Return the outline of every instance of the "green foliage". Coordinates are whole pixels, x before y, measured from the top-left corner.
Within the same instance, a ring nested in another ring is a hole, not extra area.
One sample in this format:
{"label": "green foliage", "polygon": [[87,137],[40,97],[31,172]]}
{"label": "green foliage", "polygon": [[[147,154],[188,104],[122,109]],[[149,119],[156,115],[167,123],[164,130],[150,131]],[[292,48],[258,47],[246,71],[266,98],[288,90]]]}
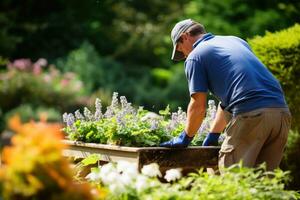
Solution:
{"label": "green foliage", "polygon": [[[189,101],[189,97],[187,81],[184,73],[184,69],[182,63],[180,63],[175,65],[171,69],[167,70],[158,70],[168,75],[165,76],[157,74],[157,68],[151,70],[151,77],[146,76],[141,80],[136,80],[139,81],[136,86],[136,94],[134,98],[132,98],[136,103],[141,104],[145,106],[145,108],[157,111],[164,108],[166,105],[170,105],[170,109],[175,109],[179,107],[186,109]],[[131,97],[132,93],[129,93],[128,96]]]}
{"label": "green foliage", "polygon": [[165,117],[163,118],[168,118],[166,117],[170,116],[171,112],[170,111],[170,106],[168,105],[164,110],[160,110],[159,113],[161,115]]}
{"label": "green foliage", "polygon": [[160,33],[164,33],[163,35],[169,35],[169,27],[170,21],[174,21],[182,12],[181,8],[188,0],[177,0],[172,3],[158,0],[147,0],[142,3],[138,0],[128,1],[116,1],[112,0],[92,1],[84,1],[74,0],[72,3],[58,0],[44,3],[37,1],[24,2],[21,4],[16,4],[12,0],[0,2],[0,22],[1,26],[0,35],[0,55],[11,58],[22,57],[36,58],[42,55],[47,55],[47,59],[52,60],[65,55],[71,50],[79,47],[86,40],[91,41],[94,45],[99,53],[104,56],[110,56],[123,63],[138,65],[148,63],[154,66],[158,66],[163,62],[171,63],[169,60],[161,59],[161,55],[169,56],[171,50],[166,47],[170,44]]}
{"label": "green foliage", "polygon": [[88,42],[84,42],[78,49],[71,51],[67,57],[58,60],[57,64],[60,69],[66,72],[71,71],[77,74],[80,78],[86,85],[86,90],[90,92],[97,90],[101,87],[105,87],[106,90],[114,90],[115,88],[121,86],[117,83],[114,82],[118,79],[120,84],[125,79],[125,75],[122,71],[122,66],[116,62],[111,60],[100,57],[96,51],[93,45]]}
{"label": "green foliage", "polygon": [[7,125],[9,119],[15,115],[18,115],[23,123],[28,122],[31,120],[38,121],[41,119],[47,119],[48,122],[57,122],[61,120],[61,113],[57,110],[53,108],[39,107],[33,107],[32,105],[28,104],[23,104],[16,108],[11,110],[5,114],[5,121]]}
{"label": "green foliage", "polygon": [[70,71],[76,73],[85,84],[87,92],[92,92],[96,90],[101,91],[99,96],[103,99],[102,94],[109,94],[113,91],[118,91],[122,94],[127,96],[132,99],[137,103],[143,103],[147,108],[151,108],[154,105],[160,105],[155,109],[160,109],[167,101],[167,97],[163,94],[158,96],[157,94],[162,89],[156,85],[151,83],[156,80],[150,76],[146,75],[151,73],[148,68],[144,68],[132,66],[130,69],[127,67],[119,63],[108,58],[104,58],[97,53],[93,45],[88,42],[84,42],[81,47],[73,51],[65,58],[57,59],[57,65],[61,70],[66,72]]}
{"label": "green foliage", "polygon": [[154,68],[154,70],[153,68],[151,72],[152,74],[152,75],[156,81],[160,86],[165,86],[166,84],[170,79],[172,75],[172,72],[169,70],[161,68]]}
{"label": "green foliage", "polygon": [[298,1],[287,0],[267,1],[262,2],[257,0],[246,1],[238,0],[228,0],[224,1],[212,0],[207,1],[201,0],[177,0],[169,2],[157,0],[147,0],[142,3],[138,0],[124,1],[103,0],[99,1],[83,1],[75,0],[71,3],[66,1],[54,0],[50,2],[28,1],[18,4],[10,0],[0,2],[0,22],[1,26],[0,35],[0,55],[6,58],[14,58],[23,57],[36,58],[43,54],[50,60],[65,56],[70,51],[79,47],[83,41],[90,41],[101,55],[109,56],[118,61],[131,65],[142,65],[166,67],[170,66],[171,44],[169,37],[171,26],[181,17],[191,17],[204,23],[210,31],[220,34],[237,34],[244,37],[250,37],[256,34],[260,34],[267,30],[272,31],[287,27],[300,20],[298,13],[300,5]]}
{"label": "green foliage", "polygon": [[134,123],[132,116],[126,116],[127,119],[126,126],[122,126],[118,124],[116,118],[104,119],[99,120],[101,121],[95,122],[81,121],[77,120],[75,123],[75,131],[69,128],[65,128],[65,130],[69,135],[70,140],[76,140],[86,142],[94,143],[109,144],[127,146],[158,146],[162,142],[171,139],[171,135],[167,134],[163,128],[161,124],[156,130],[151,130],[151,124],[148,122],[139,121]]}
{"label": "green foliage", "polygon": [[290,131],[289,133],[288,140],[285,151],[283,159],[281,163],[281,168],[284,170],[288,170],[291,172],[292,180],[288,185],[288,188],[295,189],[299,190],[300,186],[300,162],[299,158],[300,154],[300,147],[299,149],[300,143],[300,135],[298,131]]}
{"label": "green foliage", "polygon": [[295,21],[299,21],[299,16],[296,11],[299,10],[300,4],[294,2],[281,0],[277,1],[265,1],[263,2],[255,0],[250,1],[236,0],[227,0],[223,1],[213,0],[208,1],[202,0],[190,1],[185,8],[185,16],[195,19],[204,24],[208,31],[217,34],[234,35],[246,38],[259,34],[263,34],[266,30],[273,31],[282,29],[292,25]]}
{"label": "green foliage", "polygon": [[[156,177],[151,175],[154,173],[149,174],[144,168],[150,168],[145,165],[142,169],[142,174],[132,173],[131,165],[119,162],[115,168],[113,164],[108,164],[93,171],[88,176],[91,181],[99,185],[107,187],[108,191],[107,199],[117,200],[136,199],[136,200],[143,199],[186,200],[192,200],[196,199],[203,200],[250,200],[254,199],[259,200],[265,200],[269,199],[276,200],[293,200],[300,199],[300,194],[295,191],[285,189],[285,185],[289,179],[289,174],[279,169],[272,172],[266,171],[263,165],[257,168],[244,168],[240,163],[229,168],[223,169],[221,175],[211,175],[201,169],[196,173],[192,173],[176,181],[179,177],[174,174],[169,176],[169,180],[165,177],[170,183],[160,183]],[[154,165],[150,170],[155,171]],[[127,182],[123,181],[126,176]],[[113,176],[115,178],[106,178]]]}
{"label": "green foliage", "polygon": [[80,162],[83,166],[87,166],[90,165],[95,164],[99,161],[101,156],[98,154],[92,154],[90,155],[81,161]]}
{"label": "green foliage", "polygon": [[299,123],[300,117],[300,96],[297,94],[300,90],[300,78],[299,80],[300,72],[300,25],[297,24],[292,27],[282,31],[273,33],[268,33],[262,37],[258,36],[248,41],[249,42],[254,52],[259,58],[272,72],[281,83],[286,96],[286,99],[292,113],[294,122],[293,127],[300,129]]}
{"label": "green foliage", "polygon": [[[187,178],[182,180],[178,183],[179,191],[183,191],[183,194],[177,194],[175,199],[182,199],[179,197],[183,196],[187,199],[208,199],[212,199],[216,200],[221,199],[229,199],[235,200],[240,199],[242,200],[247,199],[251,200],[252,199],[299,199],[300,195],[294,191],[289,191],[284,189],[284,185],[289,178],[288,173],[280,170],[275,170],[275,172],[266,172],[264,167],[262,167],[255,169],[244,168],[240,166],[233,166],[224,170],[220,176],[213,176],[200,171],[198,174],[192,174]],[[187,187],[192,189],[185,191]],[[173,195],[170,193],[169,198]]]}

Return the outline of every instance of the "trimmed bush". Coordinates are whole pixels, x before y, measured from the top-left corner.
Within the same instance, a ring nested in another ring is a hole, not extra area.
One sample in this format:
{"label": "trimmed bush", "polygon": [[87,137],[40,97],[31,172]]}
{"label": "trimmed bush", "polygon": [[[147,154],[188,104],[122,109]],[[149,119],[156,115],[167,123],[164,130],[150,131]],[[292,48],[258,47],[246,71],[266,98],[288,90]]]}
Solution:
{"label": "trimmed bush", "polygon": [[292,180],[291,181],[287,186],[291,189],[295,189],[300,190],[300,159],[299,161],[300,153],[300,147],[299,149],[300,143],[300,136],[299,132],[294,131],[290,131],[289,134],[288,140],[284,156],[281,164],[281,168],[284,170],[289,170],[291,173]]}
{"label": "trimmed bush", "polygon": [[300,90],[300,26],[298,23],[292,27],[278,32],[272,33],[267,32],[264,37],[258,36],[254,38],[249,40],[249,42],[254,52],[259,58],[270,70],[276,77],[280,82],[282,86],[286,96],[287,103],[288,103],[293,116],[293,122],[292,126],[299,130],[300,126],[299,119],[300,121],[300,95],[298,94]]}

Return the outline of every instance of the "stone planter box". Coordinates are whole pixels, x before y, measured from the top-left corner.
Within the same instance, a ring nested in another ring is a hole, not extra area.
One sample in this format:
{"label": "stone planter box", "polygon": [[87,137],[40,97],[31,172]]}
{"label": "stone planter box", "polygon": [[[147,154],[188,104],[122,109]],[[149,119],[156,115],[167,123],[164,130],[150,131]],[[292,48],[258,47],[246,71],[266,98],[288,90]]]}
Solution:
{"label": "stone planter box", "polygon": [[129,147],[110,145],[90,143],[86,143],[75,141],[63,140],[64,145],[65,144],[69,146],[63,151],[63,155],[69,157],[80,158],[84,158],[91,154],[101,154],[101,161],[106,162],[122,160],[126,160],[137,164],[139,170],[145,165],[155,162],[160,166],[160,170],[163,172],[166,170],[173,168],[182,168],[184,172],[189,172],[201,168],[211,168],[216,169],[218,161],[218,153],[221,147],[191,147],[179,149],[174,149],[158,147]]}

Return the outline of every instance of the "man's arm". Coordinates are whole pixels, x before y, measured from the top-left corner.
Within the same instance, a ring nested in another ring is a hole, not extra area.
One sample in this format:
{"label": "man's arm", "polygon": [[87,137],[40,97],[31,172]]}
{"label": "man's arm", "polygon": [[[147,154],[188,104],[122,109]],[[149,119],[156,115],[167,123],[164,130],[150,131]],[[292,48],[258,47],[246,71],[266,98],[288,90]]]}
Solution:
{"label": "man's arm", "polygon": [[192,95],[191,98],[188,108],[187,113],[187,121],[185,130],[181,132],[179,136],[174,138],[169,141],[161,143],[160,147],[183,148],[187,147],[189,145],[200,126],[205,115],[206,109],[206,93],[200,92]]}
{"label": "man's arm", "polygon": [[219,103],[219,105],[217,111],[216,116],[212,124],[211,125],[210,131],[207,135],[202,144],[202,146],[217,146],[218,144],[218,140],[221,132],[223,131],[227,124],[225,117],[225,114]]}
{"label": "man's arm", "polygon": [[193,137],[197,132],[205,116],[206,110],[206,102],[207,94],[203,92],[197,92],[192,95],[190,101],[187,111],[187,119],[185,131],[189,137]]}
{"label": "man's arm", "polygon": [[221,133],[225,128],[227,124],[226,120],[225,119],[225,114],[222,108],[221,107],[219,103],[215,119],[214,120],[211,125],[210,132],[215,133]]}

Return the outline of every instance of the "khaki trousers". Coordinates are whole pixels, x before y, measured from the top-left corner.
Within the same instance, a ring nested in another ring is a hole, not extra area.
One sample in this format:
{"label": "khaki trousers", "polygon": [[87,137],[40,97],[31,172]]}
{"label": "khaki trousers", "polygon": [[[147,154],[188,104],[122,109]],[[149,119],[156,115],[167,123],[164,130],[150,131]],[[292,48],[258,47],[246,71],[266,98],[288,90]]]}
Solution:
{"label": "khaki trousers", "polygon": [[226,119],[230,120],[225,130],[225,139],[221,147],[219,154],[219,168],[227,167],[235,163],[242,161],[244,167],[254,167],[264,162],[266,163],[267,170],[272,170],[278,167],[282,158],[285,145],[286,145],[288,134],[291,123],[291,115],[288,108],[262,108],[264,109],[259,109],[249,112],[240,114],[230,119],[229,113],[226,114]]}

